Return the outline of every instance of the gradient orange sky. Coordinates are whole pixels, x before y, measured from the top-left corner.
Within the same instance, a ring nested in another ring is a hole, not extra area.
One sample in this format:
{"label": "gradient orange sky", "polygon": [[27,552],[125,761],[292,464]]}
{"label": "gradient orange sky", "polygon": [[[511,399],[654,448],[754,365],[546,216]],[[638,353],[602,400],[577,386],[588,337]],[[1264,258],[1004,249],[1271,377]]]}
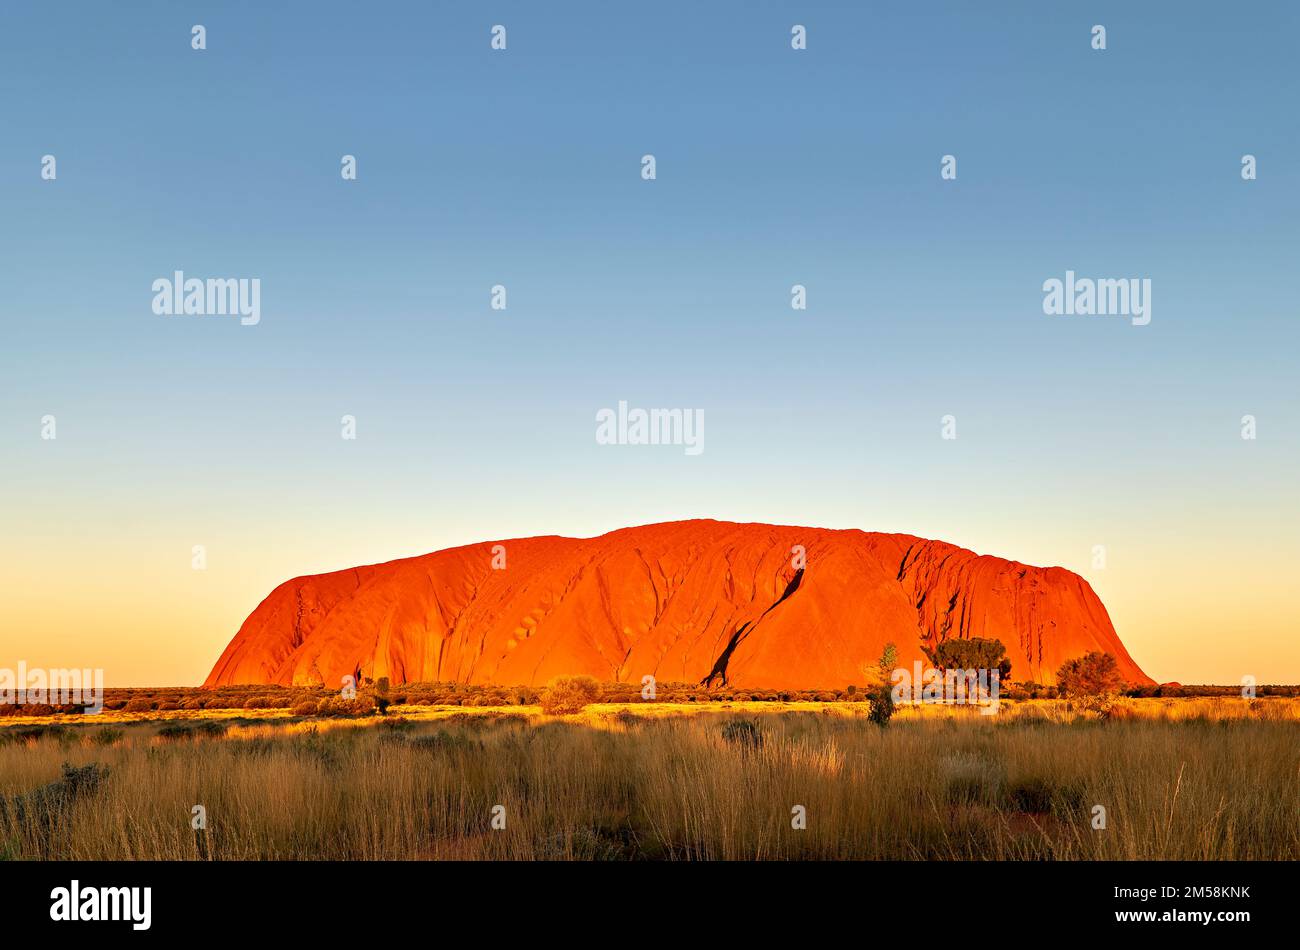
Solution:
{"label": "gradient orange sky", "polygon": [[[1229,507],[1194,531],[1184,525],[1183,506],[1166,499],[1144,512],[1117,510],[1104,524],[1091,517],[1051,518],[1051,503],[1040,503],[1037,523],[1027,515],[1012,523],[992,510],[963,516],[936,513],[903,524],[896,514],[862,504],[744,503],[742,490],[705,511],[687,504],[689,485],[664,486],[663,507],[621,505],[636,512],[626,519],[581,514],[570,496],[547,505],[544,491],[504,494],[491,512],[482,509],[436,514],[400,491],[377,492],[366,506],[304,493],[285,507],[240,503],[233,487],[208,499],[167,498],[165,489],[140,508],[109,493],[97,504],[58,508],[57,523],[43,505],[22,512],[6,534],[0,572],[9,582],[0,609],[5,663],[44,667],[102,667],[109,685],[193,685],[201,681],[249,611],[278,583],[293,576],[383,560],[481,540],[549,533],[588,535],[634,523],[694,516],[840,527],[861,525],[943,538],[979,551],[1077,571],[1089,580],[1105,602],[1121,638],[1141,667],[1159,681],[1235,683],[1249,673],[1260,683],[1300,682],[1300,652],[1290,612],[1298,527],[1281,518],[1266,530]],[[608,509],[620,504],[609,482],[592,481],[586,507]],[[207,545],[208,569],[191,569],[191,545]],[[1106,543],[1107,567],[1092,568],[1092,545]]]}

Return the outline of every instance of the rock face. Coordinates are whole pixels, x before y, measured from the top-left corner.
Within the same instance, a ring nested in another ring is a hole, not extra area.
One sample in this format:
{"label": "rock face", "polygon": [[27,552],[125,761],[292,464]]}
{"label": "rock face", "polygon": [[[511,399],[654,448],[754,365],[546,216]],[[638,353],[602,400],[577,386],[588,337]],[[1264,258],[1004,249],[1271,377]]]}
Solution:
{"label": "rock face", "polygon": [[839,688],[864,681],[863,667],[873,667],[886,642],[896,642],[901,666],[924,659],[921,648],[949,638],[994,637],[1006,644],[1013,679],[1051,683],[1061,662],[1095,649],[1113,653],[1126,680],[1152,684],[1121,645],[1102,603],[1084,579],[1062,568],[1037,568],[906,535],[699,520],[628,528],[590,539],[543,537],[471,545],[407,559],[290,580],[280,585],[249,615],[204,684],[336,684],[359,667],[366,677],[388,676],[392,682],[449,681],[511,685],[544,683],[558,674],[588,674],[601,680],[638,682],[648,673],[661,682],[713,682],[753,688]]}

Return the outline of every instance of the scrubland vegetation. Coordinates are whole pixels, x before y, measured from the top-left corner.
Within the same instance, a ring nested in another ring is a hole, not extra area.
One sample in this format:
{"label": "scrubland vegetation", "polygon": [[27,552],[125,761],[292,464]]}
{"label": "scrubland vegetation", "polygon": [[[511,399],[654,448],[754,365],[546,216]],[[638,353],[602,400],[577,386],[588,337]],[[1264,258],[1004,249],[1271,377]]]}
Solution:
{"label": "scrubland vegetation", "polygon": [[[900,706],[884,725],[871,721],[869,701],[799,703],[763,698],[667,703],[596,703],[576,713],[550,714],[534,703],[516,709],[401,703],[402,688],[384,715],[295,715],[292,707],[150,712],[147,718],[58,717],[0,728],[0,857],[12,859],[857,859],[1279,859],[1300,856],[1300,701],[1284,698],[1131,698],[1117,700],[1105,718],[1061,699],[1005,702],[997,716],[967,706]],[[796,806],[802,806],[807,827],[791,827]],[[204,826],[195,828],[195,806],[203,806]]]}
{"label": "scrubland vegetation", "polygon": [[[504,687],[459,683],[410,683],[390,686],[369,682],[358,689],[356,701],[343,699],[337,691],[321,687],[233,686],[205,689],[191,687],[169,688],[106,689],[104,711],[125,716],[210,712],[234,715],[246,710],[258,714],[274,710],[286,715],[354,715],[371,713],[379,693],[391,706],[444,707],[487,707],[530,706],[542,703],[547,687],[523,686]],[[874,687],[849,685],[840,689],[790,690],[708,687],[698,684],[659,682],[653,702],[701,705],[722,702],[792,703],[867,702]],[[1241,686],[1166,686],[1124,687],[1118,695],[1131,698],[1212,697],[1240,697]],[[643,705],[642,686],[631,683],[600,683],[588,677],[564,677],[591,681],[594,691],[586,702]],[[82,711],[80,705],[0,705],[0,718],[75,715]],[[1015,682],[1002,684],[1001,697],[1012,700],[1055,699],[1062,695],[1056,686]],[[1259,697],[1300,697],[1300,686],[1262,685],[1255,690]]]}

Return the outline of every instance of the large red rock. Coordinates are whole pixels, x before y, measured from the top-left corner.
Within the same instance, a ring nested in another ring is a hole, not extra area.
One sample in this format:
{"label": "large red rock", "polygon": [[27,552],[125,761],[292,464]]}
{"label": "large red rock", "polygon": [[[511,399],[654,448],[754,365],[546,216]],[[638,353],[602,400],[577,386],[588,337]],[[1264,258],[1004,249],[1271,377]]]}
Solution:
{"label": "large red rock", "polygon": [[[1152,684],[1120,643],[1102,603],[1084,579],[1062,568],[1038,568],[907,535],[696,520],[628,528],[590,539],[541,537],[466,546],[376,565],[299,578],[282,583],[250,615],[206,679],[207,686],[262,683],[335,685],[359,667],[368,678],[536,685],[562,674],[588,674],[602,680],[639,682],[648,673],[663,682],[713,681],[754,688],[838,688],[863,681],[888,641],[896,642],[902,665],[923,658],[921,647],[949,638],[996,637],[1004,643],[1013,666],[1011,679],[1051,683],[1061,662],[1095,649],[1113,653],[1129,682]],[[502,546],[506,568],[494,569],[494,543]],[[806,565],[800,573],[794,547],[803,546]]]}

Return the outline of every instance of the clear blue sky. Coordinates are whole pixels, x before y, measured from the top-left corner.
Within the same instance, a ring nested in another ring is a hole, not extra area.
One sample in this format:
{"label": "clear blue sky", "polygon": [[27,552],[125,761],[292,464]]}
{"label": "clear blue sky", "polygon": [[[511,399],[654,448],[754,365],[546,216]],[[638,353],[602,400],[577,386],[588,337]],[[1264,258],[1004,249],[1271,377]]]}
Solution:
{"label": "clear blue sky", "polygon": [[[1300,9],[1290,3],[911,3],[96,3],[7,5],[0,12],[0,369],[6,563],[28,565],[8,634],[26,657],[88,635],[78,581],[133,565],[148,582],[132,595],[113,581],[105,629],[118,630],[160,590],[194,607],[168,616],[188,632],[152,679],[196,680],[259,598],[285,577],[490,538],[542,533],[591,534],[623,525],[697,516],[904,531],[1083,573],[1098,587],[1133,655],[1159,679],[1234,681],[1249,666],[1264,678],[1300,680],[1290,598],[1243,566],[1253,557],[1297,568],[1297,224],[1300,219]],[[261,278],[262,323],[153,315],[151,282],[179,268],[191,276]],[[1043,315],[1041,284],[1065,273],[1153,280],[1152,323]],[[705,411],[705,452],[595,445],[594,413],[618,402]],[[1215,655],[1191,671],[1179,667],[1177,639],[1193,620],[1252,656]],[[202,541],[213,551],[206,589],[162,566]],[[41,578],[58,568],[67,598],[37,635]],[[1218,576],[1223,617],[1205,620],[1206,584]],[[58,416],[57,447],[37,438],[43,414]],[[1250,622],[1228,631],[1234,598],[1250,604]],[[1242,414],[1258,416],[1260,440],[1243,447]],[[508,287],[509,310],[489,310],[489,287]],[[1105,573],[1088,569],[1095,543],[1112,552]],[[808,286],[808,311],[789,309],[793,283]],[[358,417],[356,443],[338,438],[343,413]],[[957,416],[958,441],[939,440],[939,418]],[[357,156],[359,180],[340,180],[341,155]],[[793,23],[808,26],[808,50],[790,50]],[[1258,156],[1259,180],[1240,180],[1244,153]],[[942,155],[958,157],[958,180],[940,181]],[[658,180],[640,180],[642,154],[657,156]],[[43,154],[57,156],[58,181],[40,180]],[[495,23],[508,27],[508,50],[488,48]],[[207,27],[207,50],[189,48],[193,23]],[[1094,23],[1107,26],[1107,51],[1089,47]]]}

